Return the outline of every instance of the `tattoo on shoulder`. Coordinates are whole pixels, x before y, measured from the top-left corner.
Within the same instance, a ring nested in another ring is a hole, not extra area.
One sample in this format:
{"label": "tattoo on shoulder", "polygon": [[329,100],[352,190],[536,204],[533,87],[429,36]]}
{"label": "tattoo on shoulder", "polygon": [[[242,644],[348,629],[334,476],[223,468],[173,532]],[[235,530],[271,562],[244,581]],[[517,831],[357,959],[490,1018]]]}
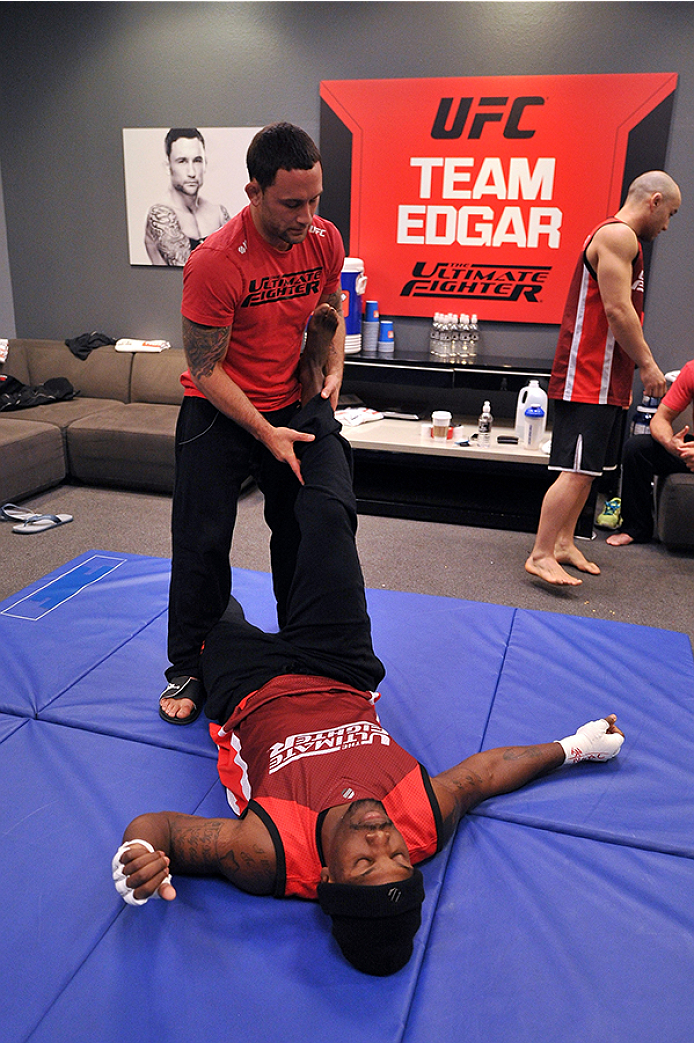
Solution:
{"label": "tattoo on shoulder", "polygon": [[183,318],[183,338],[186,355],[193,378],[207,377],[211,374],[216,364],[223,359],[227,351],[231,327],[209,327],[201,326]]}
{"label": "tattoo on shoulder", "polygon": [[170,207],[160,204],[155,204],[148,212],[146,223],[146,237],[154,244],[167,265],[174,266],[183,266],[188,258],[191,251],[189,238],[182,231],[176,214]]}
{"label": "tattoo on shoulder", "polygon": [[256,842],[245,843],[235,839],[226,843],[220,841],[218,848],[218,859],[220,872],[237,886],[242,889],[255,894],[270,894],[274,886],[276,871],[275,863],[263,846]]}
{"label": "tattoo on shoulder", "polygon": [[479,789],[482,785],[483,781],[480,775],[473,771],[469,770],[466,773],[453,779],[453,783],[456,789],[463,791],[473,791]]}

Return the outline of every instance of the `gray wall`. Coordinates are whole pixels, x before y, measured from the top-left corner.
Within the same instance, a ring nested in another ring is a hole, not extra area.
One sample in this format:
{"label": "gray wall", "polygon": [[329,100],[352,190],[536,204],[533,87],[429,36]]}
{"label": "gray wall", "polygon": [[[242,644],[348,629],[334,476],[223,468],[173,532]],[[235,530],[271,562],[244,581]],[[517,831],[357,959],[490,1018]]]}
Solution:
{"label": "gray wall", "polygon": [[8,251],[2,187],[2,181],[0,176],[0,338],[8,338],[16,336],[16,330]]}
{"label": "gray wall", "polygon": [[[14,316],[18,336],[62,338],[97,329],[116,336],[163,337],[180,346],[180,270],[131,267],[128,260],[121,128],[169,126],[172,121],[203,126],[257,126],[287,118],[319,138],[319,82],[324,79],[549,74],[622,73],[673,71],[679,74],[667,168],[682,186],[683,209],[655,245],[645,329],[663,370],[678,367],[691,355],[692,285],[684,245],[694,240],[694,171],[690,157],[694,132],[694,17],[690,3],[260,3],[114,3],[4,3],[0,8],[0,160],[7,231],[6,256],[0,222],[0,319],[7,329]],[[484,330],[483,350],[529,356],[552,357],[556,328],[499,323]],[[402,336],[425,343],[425,320],[402,323]]]}

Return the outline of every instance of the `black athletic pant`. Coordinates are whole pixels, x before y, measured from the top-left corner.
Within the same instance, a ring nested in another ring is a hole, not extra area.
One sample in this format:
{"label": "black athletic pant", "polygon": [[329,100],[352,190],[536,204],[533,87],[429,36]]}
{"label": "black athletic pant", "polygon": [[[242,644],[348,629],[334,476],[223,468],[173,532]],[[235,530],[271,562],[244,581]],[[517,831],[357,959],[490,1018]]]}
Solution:
{"label": "black athletic pant", "polygon": [[[176,470],[172,514],[172,569],[169,595],[168,652],[171,665],[165,673],[169,679],[179,675],[200,676],[200,651],[205,637],[227,609],[231,588],[230,552],[241,486],[247,478],[254,477],[265,498],[264,515],[271,532],[270,557],[279,623],[286,619],[286,602],[294,570],[299,537],[293,506],[299,484],[288,464],[276,460],[260,442],[202,398],[186,397],[181,405],[176,434]],[[298,404],[263,416],[274,426],[288,426],[299,410]]]}
{"label": "black athletic pant", "polygon": [[375,690],[385,674],[383,665],[374,654],[362,572],[355,543],[357,517],[352,482],[350,445],[339,435],[340,427],[328,402],[317,395],[299,414],[290,426],[317,435],[314,442],[302,444],[298,449],[304,485],[299,487],[294,509],[300,533],[296,566],[288,596],[286,622],[277,634],[267,634],[248,622],[233,597],[224,616],[208,635],[202,657],[203,679],[207,695],[206,712],[209,718],[224,724],[239,701],[274,677],[288,672],[326,676],[364,690]]}
{"label": "black athletic pant", "polygon": [[682,461],[668,452],[665,448],[650,435],[634,435],[626,441],[623,450],[622,469],[621,518],[621,531],[630,535],[635,542],[649,542],[653,535],[653,509],[652,484],[654,475],[663,476],[675,473],[689,473],[688,469]]}

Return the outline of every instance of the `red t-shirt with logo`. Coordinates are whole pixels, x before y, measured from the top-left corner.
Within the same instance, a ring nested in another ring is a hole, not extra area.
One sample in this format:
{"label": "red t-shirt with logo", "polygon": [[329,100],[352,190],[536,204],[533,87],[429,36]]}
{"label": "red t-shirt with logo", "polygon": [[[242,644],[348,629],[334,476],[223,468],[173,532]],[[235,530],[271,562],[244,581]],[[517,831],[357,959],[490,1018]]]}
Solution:
{"label": "red t-shirt with logo", "polygon": [[[297,371],[303,335],[308,319],[322,298],[338,290],[344,259],[344,249],[339,232],[333,224],[316,216],[305,240],[283,252],[272,247],[257,231],[251,216],[250,207],[246,207],[192,251],[183,271],[182,316],[197,324],[214,327],[232,326],[229,348],[222,367],[261,412],[278,410],[299,400],[300,392]],[[203,397],[186,371],[181,379],[186,395]]]}

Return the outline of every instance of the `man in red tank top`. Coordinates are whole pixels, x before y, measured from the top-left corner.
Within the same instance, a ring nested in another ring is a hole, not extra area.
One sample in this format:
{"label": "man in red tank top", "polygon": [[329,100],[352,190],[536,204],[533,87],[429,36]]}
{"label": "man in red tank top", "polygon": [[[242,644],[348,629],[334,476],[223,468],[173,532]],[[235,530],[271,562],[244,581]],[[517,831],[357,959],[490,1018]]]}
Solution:
{"label": "man in red tank top", "polygon": [[548,394],[555,406],[549,469],[561,472],[544,497],[536,540],[524,567],[532,575],[555,586],[577,586],[583,581],[565,570],[566,564],[586,573],[599,574],[598,565],[586,559],[574,540],[575,528],[595,478],[618,465],[624,410],[629,406],[634,370],[637,366],[645,394],[659,398],[665,393],[666,382],[643,335],[643,255],[639,240],[651,242],[666,228],[682,202],[679,188],[670,176],[658,170],[640,175],[630,186],[625,202],[615,216],[597,226],[586,239],[569,290],[553,365]]}

